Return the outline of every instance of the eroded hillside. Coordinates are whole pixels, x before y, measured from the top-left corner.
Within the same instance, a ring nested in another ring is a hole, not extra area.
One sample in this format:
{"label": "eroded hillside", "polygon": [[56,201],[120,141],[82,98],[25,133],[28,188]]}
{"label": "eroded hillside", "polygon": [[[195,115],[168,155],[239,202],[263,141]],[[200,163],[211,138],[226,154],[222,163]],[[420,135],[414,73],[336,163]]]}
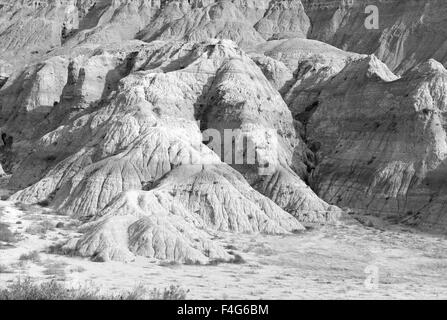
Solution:
{"label": "eroded hillside", "polygon": [[[380,4],[381,29],[364,29],[364,2],[279,0],[275,1],[157,1],[141,0],[91,1],[50,0],[29,2],[4,1],[0,8],[0,120],[3,143],[1,157],[12,201],[42,205],[85,222],[83,237],[68,242],[65,249],[102,260],[131,260],[138,256],[189,263],[234,259],[230,252],[212,241],[214,232],[288,234],[305,229],[302,225],[335,223],[344,209],[393,218],[430,230],[446,231],[444,191],[446,143],[445,115],[446,99],[445,41],[442,14],[447,8],[443,2],[434,0],[416,1],[409,7],[403,0]],[[225,130],[233,130],[230,154],[215,151],[226,142],[211,139],[210,132],[225,138]],[[241,163],[233,162],[233,151],[245,160]],[[250,163],[249,146],[255,151]]]}

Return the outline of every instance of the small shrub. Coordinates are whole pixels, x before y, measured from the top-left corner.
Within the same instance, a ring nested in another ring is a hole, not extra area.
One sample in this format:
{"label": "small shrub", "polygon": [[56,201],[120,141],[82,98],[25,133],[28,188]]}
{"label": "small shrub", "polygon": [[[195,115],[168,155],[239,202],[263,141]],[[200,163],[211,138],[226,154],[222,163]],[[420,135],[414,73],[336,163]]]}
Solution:
{"label": "small shrub", "polygon": [[150,295],[150,300],[186,300],[187,295],[189,292],[189,290],[185,290],[177,286],[172,285],[171,287],[162,291],[158,289],[153,289]]}
{"label": "small shrub", "polygon": [[144,298],[147,294],[148,290],[142,285],[139,285],[135,287],[135,288],[128,292],[126,292],[113,298],[115,299],[113,300],[134,300],[132,301],[139,300],[143,300]]}
{"label": "small shrub", "polygon": [[50,254],[67,256],[72,257],[76,256],[76,252],[73,249],[65,247],[65,243],[58,243],[47,248],[46,253]]}
{"label": "small shrub", "polygon": [[46,275],[51,276],[60,277],[65,278],[65,269],[67,265],[66,263],[52,262],[47,265],[46,264],[46,268],[43,273]]}
{"label": "small shrub", "polygon": [[178,267],[179,265],[179,263],[175,261],[162,261],[157,265],[164,267]]}
{"label": "small shrub", "polygon": [[20,261],[31,261],[37,263],[35,262],[40,262],[40,255],[38,251],[33,251],[27,254],[22,254],[19,258]]}
{"label": "small shrub", "polygon": [[32,235],[43,235],[47,233],[49,231],[54,230],[54,226],[50,221],[46,220],[38,223],[33,224],[24,231]]}
{"label": "small shrub", "polygon": [[3,223],[0,223],[0,241],[6,242],[9,243],[13,243],[18,241],[15,235],[11,231],[9,228],[9,226]]}
{"label": "small shrub", "polygon": [[51,204],[50,203],[48,200],[44,200],[39,202],[36,204],[42,207],[47,207]]}
{"label": "small shrub", "polygon": [[241,255],[233,253],[229,253],[233,255],[233,257],[230,261],[230,263],[235,264],[242,264],[246,263],[245,259],[243,259],[243,257]]}
{"label": "small shrub", "polygon": [[209,265],[216,266],[220,264],[228,263],[229,264],[243,264],[247,262],[239,255],[231,251],[228,252],[228,253],[233,256],[230,260],[220,259],[214,259],[209,262]]}

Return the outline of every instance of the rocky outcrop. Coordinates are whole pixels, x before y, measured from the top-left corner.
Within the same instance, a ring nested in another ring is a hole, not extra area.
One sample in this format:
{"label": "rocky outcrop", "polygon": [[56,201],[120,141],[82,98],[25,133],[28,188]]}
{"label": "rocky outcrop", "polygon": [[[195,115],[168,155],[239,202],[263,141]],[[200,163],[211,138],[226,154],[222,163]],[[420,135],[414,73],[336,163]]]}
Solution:
{"label": "rocky outcrop", "polygon": [[432,231],[445,231],[442,187],[445,146],[445,132],[442,111],[445,107],[445,68],[434,60],[424,63],[400,77],[393,74],[386,65],[373,56],[348,53],[318,42],[300,39],[289,39],[280,41],[271,41],[256,48],[251,55],[273,85],[281,92],[293,115],[302,124],[301,131],[304,139],[313,155],[309,182],[318,195],[330,203],[369,214],[393,217]]}
{"label": "rocky outcrop", "polygon": [[295,118],[303,124],[306,122],[303,106],[308,107],[317,101],[320,92],[331,78],[339,73],[345,66],[351,62],[365,56],[340,50],[334,47],[318,41],[296,38],[283,40],[272,41],[262,44],[253,49],[250,54],[263,71],[266,76],[274,85],[281,94]]}
{"label": "rocky outcrop", "polygon": [[130,191],[122,194],[98,214],[97,220],[84,227],[86,235],[72,245],[81,255],[92,256],[106,261],[110,259],[127,260],[131,259],[136,255],[185,263],[208,263],[214,260],[231,260],[231,256],[215,241],[207,230],[212,230],[249,233],[260,232],[271,234],[286,234],[292,231],[301,231],[302,227],[299,222],[271,202],[254,191],[250,187],[243,179],[227,168],[211,166],[198,166],[175,169],[151,192],[137,191]]}
{"label": "rocky outcrop", "polygon": [[310,21],[301,2],[296,0],[283,0],[281,1],[271,1],[268,9],[262,18],[256,23],[255,28],[264,38],[268,40],[288,38],[294,38],[298,37],[302,38],[306,38],[310,27]]}
{"label": "rocky outcrop", "polygon": [[[391,70],[398,74],[402,74],[406,71],[427,60],[433,58],[443,63],[447,62],[446,32],[447,18],[446,20],[447,6],[445,1],[439,0],[407,1],[403,0],[381,1],[365,1],[361,0],[343,1],[315,0],[302,0],[305,10],[312,23],[312,28],[308,37],[331,44],[344,50],[367,54],[374,54],[381,60],[386,63]],[[364,13],[367,5],[375,5],[378,9],[379,29],[366,29],[365,20],[369,15]]]}
{"label": "rocky outcrop", "polygon": [[[28,203],[45,203],[62,213],[89,220],[85,237],[68,245],[79,254],[105,260],[113,259],[128,260],[138,255],[184,262],[206,263],[214,259],[232,260],[231,255],[209,240],[213,231],[252,232],[283,234],[303,229],[297,218],[305,222],[328,222],[337,219],[340,210],[319,199],[300,177],[306,175],[306,145],[296,133],[292,116],[282,98],[251,59],[231,41],[210,40],[202,43],[155,41],[149,44],[136,41],[89,50],[84,49],[31,66],[21,74],[14,76],[0,93],[5,102],[14,97],[20,108],[12,110],[3,130],[15,136],[13,151],[17,158],[10,183],[11,188],[22,189],[10,199]],[[255,162],[228,160],[228,148],[222,153],[206,144],[200,131],[225,134],[225,128],[234,130],[231,140],[250,142],[240,145],[242,154],[249,154],[248,145],[253,146]],[[24,132],[17,131],[17,123],[33,119],[34,106],[41,108],[45,122]],[[46,91],[40,81],[47,82],[57,82]],[[57,103],[47,108],[42,102],[57,99]],[[55,78],[62,73],[63,79]]]}
{"label": "rocky outcrop", "polygon": [[[445,97],[447,72],[441,64],[432,59],[407,73],[400,79],[392,74],[385,65],[372,55],[350,63],[338,74],[329,81],[321,91],[311,113],[306,120],[306,130],[308,139],[319,146],[317,154],[318,164],[312,178],[312,185],[321,197],[331,203],[369,213],[401,219],[430,230],[443,231],[447,225],[443,222],[443,209],[444,199],[442,190],[443,170],[446,150],[443,111],[446,105]],[[306,105],[301,105],[301,109],[306,113]]]}
{"label": "rocky outcrop", "polygon": [[0,9],[0,42],[2,49],[1,54],[19,70],[23,64],[41,61],[43,57],[63,55],[86,45],[103,45],[133,39],[141,39],[146,41],[159,40],[177,40],[202,41],[210,38],[231,39],[244,48],[259,44],[268,38],[295,37],[305,37],[309,26],[309,21],[299,0],[276,1],[266,0],[259,1],[247,0],[177,0],[173,1],[155,0],[137,0],[133,1],[121,0],[108,1],[102,0],[63,0],[19,1],[7,0]]}
{"label": "rocky outcrop", "polygon": [[5,0],[0,8],[0,54],[2,59],[6,60],[14,66],[20,67],[24,64],[31,61],[36,61],[48,51],[61,45],[61,41],[62,29],[64,25],[68,28],[72,28],[78,24],[78,13],[75,0],[62,1],[58,0],[32,1],[25,1]]}
{"label": "rocky outcrop", "polygon": [[[68,243],[66,248],[99,260],[131,260],[138,256],[188,263],[208,263],[214,260],[230,261],[233,256],[214,239],[217,232],[286,234],[304,229],[302,223],[324,223],[337,221],[341,206],[379,215],[396,217],[431,230],[446,230],[443,189],[446,133],[444,127],[446,71],[439,61],[444,62],[443,6],[438,0],[415,1],[411,6],[401,1],[379,2],[380,30],[365,30],[364,1],[235,0],[153,1],[48,0],[31,3],[8,1],[0,8],[0,122],[2,137],[2,164],[10,176],[9,187],[17,191],[11,200],[48,205],[59,212],[87,221],[83,236]],[[333,44],[310,40],[306,36]]]}
{"label": "rocky outcrop", "polygon": [[[201,41],[212,38],[230,39],[234,41],[242,47],[249,47],[264,41],[264,40],[245,17],[241,11],[230,1],[221,1],[211,5],[194,9],[186,13],[178,19],[173,13],[177,10],[165,9],[163,13],[159,16],[140,33],[140,39],[150,42],[156,39],[164,40],[173,39],[178,40]],[[170,6],[174,7],[175,3]]]}

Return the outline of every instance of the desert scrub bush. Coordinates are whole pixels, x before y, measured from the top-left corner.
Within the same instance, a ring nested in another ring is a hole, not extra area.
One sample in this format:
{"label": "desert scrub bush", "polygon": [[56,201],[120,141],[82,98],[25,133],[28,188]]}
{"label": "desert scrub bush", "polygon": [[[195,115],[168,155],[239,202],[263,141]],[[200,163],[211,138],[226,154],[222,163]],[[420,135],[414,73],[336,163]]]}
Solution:
{"label": "desert scrub bush", "polygon": [[172,261],[166,260],[168,261],[160,261],[158,265],[164,267],[179,267],[180,265],[180,263],[176,261]]}
{"label": "desert scrub bush", "polygon": [[153,289],[150,294],[150,300],[185,300],[189,291],[190,290],[185,290],[177,286],[172,285],[169,288],[162,290],[157,289]]}
{"label": "desert scrub bush", "polygon": [[75,249],[66,247],[66,243],[62,242],[63,243],[58,243],[50,246],[46,249],[46,253],[49,254],[60,255],[65,256],[72,257],[76,256],[76,252]]}
{"label": "desert scrub bush", "polygon": [[17,242],[18,240],[15,234],[10,230],[8,225],[3,223],[0,223],[0,241],[11,243]]}
{"label": "desert scrub bush", "polygon": [[40,262],[40,255],[38,251],[33,251],[26,254],[22,254],[19,258],[20,261],[31,261],[37,263],[35,262]]}
{"label": "desert scrub bush", "polygon": [[147,296],[148,291],[141,285],[137,286],[133,290],[116,295],[104,295],[100,293],[99,289],[93,289],[90,287],[69,288],[63,283],[53,280],[49,282],[37,283],[30,278],[20,279],[14,281],[4,289],[0,290],[0,300],[144,300],[145,298],[155,300],[185,300],[187,292],[177,286],[172,286],[168,289],[162,290],[154,290]]}
{"label": "desert scrub bush", "polygon": [[30,225],[25,231],[25,232],[30,234],[33,235],[43,235],[47,233],[49,231],[54,230],[54,225],[50,221],[46,220]]}
{"label": "desert scrub bush", "polygon": [[232,255],[232,258],[230,260],[220,259],[214,259],[209,262],[209,265],[216,266],[220,264],[226,264],[224,263],[231,264],[245,264],[246,262],[244,258],[240,255],[232,251],[227,252],[231,255]]}

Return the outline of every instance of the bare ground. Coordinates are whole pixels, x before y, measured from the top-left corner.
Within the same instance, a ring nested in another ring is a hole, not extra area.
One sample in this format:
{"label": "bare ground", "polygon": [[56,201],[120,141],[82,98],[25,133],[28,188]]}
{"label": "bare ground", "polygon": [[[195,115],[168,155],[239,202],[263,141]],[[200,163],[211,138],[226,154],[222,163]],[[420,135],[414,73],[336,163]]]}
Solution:
{"label": "bare ground", "polygon": [[[188,298],[195,299],[410,299],[447,299],[447,237],[423,234],[401,226],[387,224],[371,217],[367,227],[350,218],[336,226],[319,227],[300,234],[284,236],[217,234],[216,239],[241,256],[246,262],[239,264],[219,264],[211,266],[175,265],[142,258],[128,264],[116,262],[100,263],[80,258],[45,253],[49,246],[60,243],[76,235],[76,222],[43,208],[33,207],[17,207],[8,202],[0,202],[0,223],[7,226],[15,235],[17,242],[9,243],[0,241],[0,288],[20,277],[32,277],[38,281],[53,279],[66,282],[68,286],[87,285],[97,286],[109,294],[130,289],[140,284],[152,288],[165,288],[171,285],[178,285],[189,290]],[[378,268],[379,283],[377,288],[366,286],[367,268]],[[58,222],[62,222],[64,226],[55,227]]]}

